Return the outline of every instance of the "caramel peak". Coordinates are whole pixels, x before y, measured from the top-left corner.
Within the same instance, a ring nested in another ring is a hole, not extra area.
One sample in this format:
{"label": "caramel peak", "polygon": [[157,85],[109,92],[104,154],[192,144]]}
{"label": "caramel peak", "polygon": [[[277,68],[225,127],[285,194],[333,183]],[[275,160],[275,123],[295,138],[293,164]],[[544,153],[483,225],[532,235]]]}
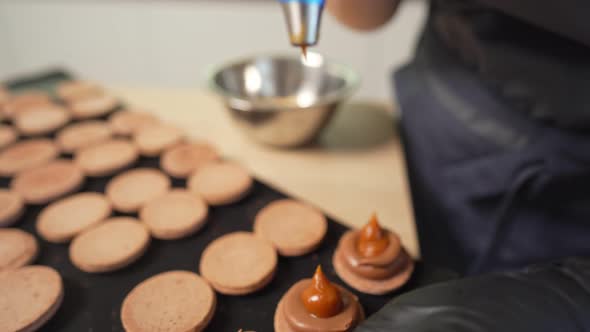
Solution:
{"label": "caramel peak", "polygon": [[327,287],[334,287],[331,283],[327,278],[323,272],[321,265],[318,265],[314,274],[312,278],[313,280],[313,286],[319,290],[323,289]]}
{"label": "caramel peak", "polygon": [[342,311],[343,304],[340,292],[328,279],[323,272],[319,264],[315,272],[309,287],[302,292],[301,299],[308,312],[313,315],[320,318],[327,318],[336,315]]}
{"label": "caramel peak", "polygon": [[384,231],[379,224],[378,219],[376,213],[373,214],[370,220],[360,231],[359,239],[357,243],[357,249],[359,253],[365,257],[373,257],[377,256],[382,253],[386,249],[389,244],[389,239]]}

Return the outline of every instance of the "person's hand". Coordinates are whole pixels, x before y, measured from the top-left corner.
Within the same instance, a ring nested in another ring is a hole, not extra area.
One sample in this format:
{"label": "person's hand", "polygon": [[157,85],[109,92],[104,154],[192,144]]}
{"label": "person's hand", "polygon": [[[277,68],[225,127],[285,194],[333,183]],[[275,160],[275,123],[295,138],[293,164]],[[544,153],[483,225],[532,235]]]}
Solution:
{"label": "person's hand", "polygon": [[481,332],[521,332],[525,331],[544,332],[577,332],[590,331],[590,258],[572,258],[556,263],[532,267],[519,272],[510,272],[490,274],[431,285],[409,292],[398,297],[358,327],[354,332]]}
{"label": "person's hand", "polygon": [[353,29],[364,31],[368,31],[376,29],[382,26],[389,21],[394,14],[401,0],[326,0],[327,11],[332,14],[339,22]]}

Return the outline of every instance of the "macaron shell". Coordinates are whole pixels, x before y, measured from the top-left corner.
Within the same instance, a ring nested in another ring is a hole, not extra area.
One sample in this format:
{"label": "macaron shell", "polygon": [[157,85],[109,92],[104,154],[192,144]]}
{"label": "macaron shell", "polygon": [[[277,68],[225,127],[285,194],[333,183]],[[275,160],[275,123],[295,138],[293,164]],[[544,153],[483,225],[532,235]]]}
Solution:
{"label": "macaron shell", "polygon": [[17,173],[37,167],[47,163],[56,158],[59,154],[59,149],[51,140],[45,139],[31,139],[13,144],[0,152],[0,176],[11,176]]}
{"label": "macaron shell", "polygon": [[272,282],[276,274],[276,267],[275,270],[271,273],[264,279],[259,282],[246,287],[239,287],[237,288],[227,287],[222,284],[210,282],[210,283],[215,290],[220,293],[226,295],[238,296],[247,295],[255,292],[262,289]]}
{"label": "macaron shell", "polygon": [[306,204],[290,199],[276,200],[259,211],[255,218],[254,227],[254,232],[258,235],[270,241],[282,256],[298,256],[306,254],[316,249],[322,242],[327,232],[327,222],[323,214],[316,209]]}
{"label": "macaron shell", "polygon": [[111,205],[107,198],[102,194],[89,192],[76,194],[55,202],[44,208],[38,216],[36,226],[37,233],[47,241],[55,243],[64,243],[69,241],[78,234],[89,228],[94,226],[106,219],[112,212]]}
{"label": "macaron shell", "polygon": [[234,203],[240,200],[249,193],[253,185],[253,180],[246,169],[236,163],[228,162],[219,162],[217,163],[209,163],[202,166],[189,178],[187,186],[192,191],[203,197],[208,204],[216,206]]}
{"label": "macaron shell", "polygon": [[19,229],[11,228],[0,229],[0,272],[11,269],[15,269],[29,264],[34,261],[37,256],[39,248],[35,237],[28,233]]}
{"label": "macaron shell", "polygon": [[9,146],[17,141],[18,137],[17,131],[12,127],[8,125],[0,125],[0,149],[2,149],[8,146]]}
{"label": "macaron shell", "polygon": [[2,109],[3,114],[5,118],[10,118],[22,111],[42,106],[46,106],[52,104],[51,98],[45,93],[40,91],[30,91],[10,96],[4,103]]}
{"label": "macaron shell", "polygon": [[121,319],[125,330],[129,332],[168,331],[201,331],[205,329],[213,316],[216,308],[216,295],[204,279],[194,273],[186,271],[170,271],[158,274],[138,284],[126,297],[121,307]]}
{"label": "macaron shell", "polygon": [[56,93],[59,98],[64,101],[69,102],[87,98],[94,96],[100,95],[104,93],[103,89],[98,85],[92,82],[82,81],[68,81],[60,83],[57,87]]}
{"label": "macaron shell", "polygon": [[134,140],[143,156],[154,157],[160,154],[165,150],[181,142],[184,138],[183,132],[178,128],[174,126],[165,124],[157,124],[155,125],[147,126],[136,132],[134,136]]}
{"label": "macaron shell", "polygon": [[144,205],[148,202],[166,193],[171,188],[171,181],[165,174],[158,170],[146,168],[137,168],[118,175],[109,182],[106,187],[106,194],[116,210],[128,213],[136,212]]}
{"label": "macaron shell", "polygon": [[257,237],[253,234],[246,232],[235,232],[220,237],[209,244],[202,254],[200,262],[200,271],[203,276],[217,291],[228,294],[232,291],[241,294],[256,291],[270,282],[277,266],[277,255],[273,247],[266,241]]}
{"label": "macaron shell", "polygon": [[100,95],[95,95],[84,98],[78,99],[70,103],[70,109],[72,116],[76,119],[85,119],[101,117],[114,111],[118,107],[119,103],[117,98],[109,94],[102,94]]}
{"label": "macaron shell", "polygon": [[16,192],[4,189],[0,189],[0,227],[6,227],[15,224],[24,212],[25,206],[23,198]]}
{"label": "macaron shell", "polygon": [[26,203],[33,204],[45,204],[77,190],[81,187],[84,181],[84,176],[82,170],[71,161],[63,160],[56,160],[46,165],[21,172],[11,181],[11,188],[22,196]]}
{"label": "macaron shell", "polygon": [[110,219],[84,231],[74,238],[70,246],[69,253],[71,262],[78,268],[83,271],[90,273],[101,273],[114,271],[127,266],[139,259],[146,251],[150,242],[150,237],[147,228],[135,218],[121,217]]}
{"label": "macaron shell", "polygon": [[146,225],[149,229],[153,237],[164,240],[170,240],[182,238],[193,234],[204,226],[208,213],[208,208],[205,202],[195,194],[185,190],[176,189],[171,191],[148,202],[140,211],[140,218]]}
{"label": "macaron shell", "polygon": [[14,125],[20,132],[22,134],[26,136],[45,135],[53,132],[67,124],[70,118],[68,111],[62,107],[55,105],[49,105],[29,109],[14,115],[13,120]]}
{"label": "macaron shell", "polygon": [[0,293],[2,296],[4,305],[0,307],[0,331],[34,331],[39,328],[53,316],[61,304],[63,297],[63,284],[62,279],[58,272],[50,267],[42,266],[29,266],[0,273]]}
{"label": "macaron shell", "polygon": [[73,124],[64,128],[57,134],[56,141],[63,152],[68,153],[72,153],[79,149],[91,146],[107,140],[112,137],[112,131],[110,127],[106,122],[89,120],[84,122]]}
{"label": "macaron shell", "polygon": [[127,110],[117,112],[109,117],[109,125],[115,134],[123,136],[130,136],[145,127],[159,124],[160,120],[155,116],[149,113],[143,111]]}
{"label": "macaron shell", "polygon": [[187,177],[204,165],[219,160],[219,155],[213,146],[203,142],[193,142],[191,143],[185,143],[174,146],[167,150],[163,153],[160,161],[160,165],[163,170],[170,175],[179,178],[183,178]]}
{"label": "macaron shell", "polygon": [[120,170],[127,168],[136,162],[139,157],[139,152],[136,146],[129,141],[121,139],[113,139],[78,150],[75,156],[75,161],[87,176],[105,176],[110,175]]}

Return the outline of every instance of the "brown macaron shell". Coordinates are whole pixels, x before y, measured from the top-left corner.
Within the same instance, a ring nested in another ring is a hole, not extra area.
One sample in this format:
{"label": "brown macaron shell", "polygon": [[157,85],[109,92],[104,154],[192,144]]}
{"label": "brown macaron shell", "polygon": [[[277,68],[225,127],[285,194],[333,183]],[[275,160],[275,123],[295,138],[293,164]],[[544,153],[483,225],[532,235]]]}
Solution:
{"label": "brown macaron shell", "polygon": [[259,211],[255,218],[254,227],[254,232],[272,243],[280,254],[284,256],[297,256],[304,255],[316,249],[321,243],[326,235],[328,226],[326,219],[321,212],[310,206],[300,202],[290,199],[276,200]]}
{"label": "brown macaron shell", "polygon": [[16,130],[12,127],[8,125],[4,125],[0,124],[0,150],[5,148],[11,145],[16,142],[18,138],[18,134]]}
{"label": "brown macaron shell", "polygon": [[146,203],[142,208],[139,214],[140,218],[146,225],[149,229],[153,237],[163,240],[169,240],[178,239],[189,236],[195,233],[203,227],[206,221],[208,213],[208,207],[204,201],[194,193],[185,190],[175,189]]}
{"label": "brown macaron shell", "polygon": [[16,192],[4,189],[0,189],[0,227],[5,227],[10,226],[16,223],[21,217],[25,210],[25,204],[23,198]]}
{"label": "brown macaron shell", "polygon": [[103,194],[90,192],[86,192],[73,195],[53,203],[44,208],[40,213],[37,219],[36,227],[37,233],[47,241],[55,243],[66,243],[83,231],[96,225],[111,215],[112,210],[110,202]]}
{"label": "brown macaron shell", "polygon": [[262,289],[272,282],[276,274],[277,270],[276,268],[272,273],[258,283],[252,286],[240,288],[227,287],[221,284],[216,283],[211,286],[218,292],[222,294],[228,295],[237,296],[247,295],[258,291]]}
{"label": "brown macaron shell", "polygon": [[225,162],[208,163],[200,167],[187,181],[187,188],[203,197],[208,204],[216,206],[235,203],[245,197],[250,191],[253,185],[254,181],[246,169],[236,163],[224,161]]}
{"label": "brown macaron shell", "polygon": [[84,182],[84,175],[81,169],[77,165],[70,161],[66,160],[56,160],[45,165],[21,172],[11,181],[11,188],[22,196],[26,203],[33,204],[45,204],[77,190],[81,187]]}
{"label": "brown macaron shell", "polygon": [[167,173],[172,176],[179,178],[185,178],[206,164],[219,160],[219,155],[213,146],[203,142],[192,142],[190,143],[183,143],[172,147],[164,152],[160,160],[160,167]]}
{"label": "brown macaron shell", "polygon": [[159,124],[160,120],[155,116],[149,113],[143,111],[129,110],[124,110],[112,114],[109,118],[109,124],[113,132],[117,135],[126,136],[130,136],[145,127]]}
{"label": "brown macaron shell", "polygon": [[146,227],[135,218],[123,217],[119,217],[106,220],[93,227],[87,229],[75,237],[70,245],[69,252],[70,259],[74,266],[85,272],[92,273],[101,273],[114,271],[125,267],[131,264],[137,260],[144,254],[148,247],[150,242],[150,236]]}
{"label": "brown macaron shell", "polygon": [[64,153],[73,153],[79,149],[87,147],[106,141],[112,137],[112,131],[110,127],[106,122],[102,121],[91,120],[73,124],[66,127],[59,132],[56,137],[56,142]]}
{"label": "brown macaron shell", "polygon": [[106,93],[104,94],[87,96],[87,97],[78,99],[69,103],[71,115],[76,119],[86,119],[102,117],[114,111],[119,105],[119,100],[114,96]]}
{"label": "brown macaron shell", "polygon": [[235,232],[219,237],[208,245],[202,254],[199,269],[202,275],[218,292],[229,295],[242,295],[254,292],[266,286],[273,278],[276,271],[278,258],[276,252],[270,243],[248,232]]}
{"label": "brown macaron shell", "polygon": [[0,331],[8,331],[31,332],[35,331],[45,324],[48,320],[52,318],[61,305],[64,295],[64,291],[62,279],[58,272],[52,268],[45,266],[27,266],[21,268],[0,273],[0,294],[2,294],[4,301],[4,306],[0,307]]}
{"label": "brown macaron shell", "polygon": [[184,139],[184,133],[178,127],[167,124],[156,124],[154,125],[146,126],[137,131],[134,135],[134,140],[139,149],[141,154],[148,157],[154,157],[160,155],[165,150],[183,141]]}
{"label": "brown macaron shell", "polygon": [[76,152],[75,161],[81,168],[87,176],[97,177],[111,175],[116,172],[129,167],[135,163],[139,158],[139,152],[136,146],[128,140],[118,139],[112,139],[91,146],[80,149]]}
{"label": "brown macaron shell", "polygon": [[0,176],[11,176],[17,173],[43,165],[58,157],[59,153],[58,147],[49,139],[31,139],[13,144],[0,152]]}
{"label": "brown macaron shell", "polygon": [[84,81],[67,81],[61,83],[57,86],[56,93],[59,98],[64,101],[70,102],[95,96],[103,94],[104,92],[102,88],[99,85],[92,82]]}
{"label": "brown macaron shell", "polygon": [[34,108],[51,105],[53,104],[50,97],[46,93],[39,91],[30,91],[10,96],[4,103],[2,106],[2,110],[4,117],[11,118],[18,113],[27,110]]}
{"label": "brown macaron shell", "polygon": [[37,256],[39,248],[36,240],[34,236],[22,230],[14,228],[5,228],[0,230],[0,272],[21,267],[29,264],[33,262]]}
{"label": "brown macaron shell", "polygon": [[22,111],[14,115],[13,120],[14,125],[23,136],[31,136],[46,135],[54,132],[68,123],[70,119],[70,115],[66,109],[60,106],[54,105],[46,105]]}
{"label": "brown macaron shell", "polygon": [[206,281],[195,273],[187,271],[169,271],[152,276],[139,284],[126,296],[121,308],[121,319],[124,329],[128,332],[173,331],[203,331],[207,326],[214,315],[216,307],[216,297],[214,292]]}
{"label": "brown macaron shell", "polygon": [[148,202],[168,192],[171,186],[171,180],[163,173],[155,169],[143,168],[139,168],[127,171],[114,177],[106,186],[106,194],[112,203],[115,209],[121,212],[130,213],[137,212],[144,205]]}

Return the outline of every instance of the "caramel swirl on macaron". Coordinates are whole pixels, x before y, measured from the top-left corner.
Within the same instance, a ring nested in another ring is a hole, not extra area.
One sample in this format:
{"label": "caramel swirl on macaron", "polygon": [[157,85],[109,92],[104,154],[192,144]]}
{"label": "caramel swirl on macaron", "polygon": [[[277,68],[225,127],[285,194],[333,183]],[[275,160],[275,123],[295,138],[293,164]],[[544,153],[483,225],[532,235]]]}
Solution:
{"label": "caramel swirl on macaron", "polygon": [[388,246],[390,242],[388,237],[380,226],[378,222],[376,214],[373,214],[369,223],[364,226],[360,232],[359,237],[357,243],[357,250],[362,256],[367,257],[372,257],[379,256]]}
{"label": "caramel swirl on macaron", "polygon": [[317,317],[322,318],[326,318],[334,316],[342,311],[342,298],[337,288],[327,279],[320,266],[318,266],[312,279],[312,283],[301,294],[301,299],[308,312]]}
{"label": "caramel swirl on macaron", "polygon": [[343,332],[352,331],[364,318],[364,313],[357,297],[345,289],[330,282],[318,266],[312,279],[303,279],[290,288],[280,301],[275,314],[275,332],[309,332],[314,331]]}
{"label": "caramel swirl on macaron", "polygon": [[350,231],[343,235],[333,256],[333,264],[338,275],[350,286],[364,293],[379,295],[395,290],[407,282],[414,268],[414,263],[402,245],[399,236],[394,233],[381,228],[374,214],[368,224],[359,231]]}

